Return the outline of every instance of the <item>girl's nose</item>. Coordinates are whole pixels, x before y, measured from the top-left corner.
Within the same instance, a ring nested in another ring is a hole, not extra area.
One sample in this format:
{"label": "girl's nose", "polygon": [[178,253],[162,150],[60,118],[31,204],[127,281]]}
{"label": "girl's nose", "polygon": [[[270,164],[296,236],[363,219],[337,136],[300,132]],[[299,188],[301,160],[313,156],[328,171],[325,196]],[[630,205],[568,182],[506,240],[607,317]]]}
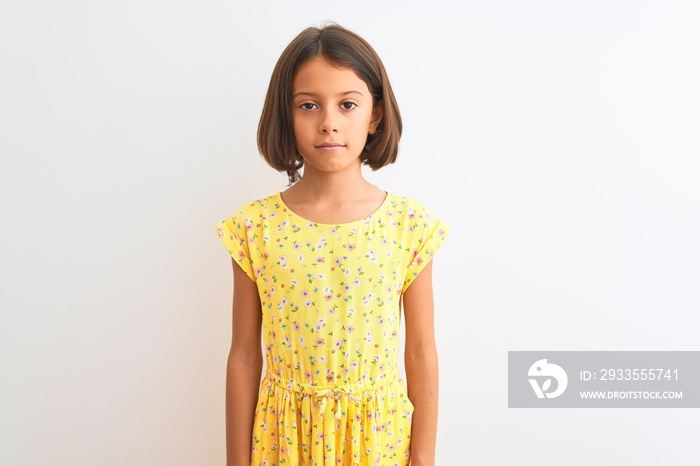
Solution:
{"label": "girl's nose", "polygon": [[322,113],[322,118],[319,129],[321,133],[327,133],[338,132],[339,129],[337,124],[337,120],[336,116],[332,110],[328,110]]}

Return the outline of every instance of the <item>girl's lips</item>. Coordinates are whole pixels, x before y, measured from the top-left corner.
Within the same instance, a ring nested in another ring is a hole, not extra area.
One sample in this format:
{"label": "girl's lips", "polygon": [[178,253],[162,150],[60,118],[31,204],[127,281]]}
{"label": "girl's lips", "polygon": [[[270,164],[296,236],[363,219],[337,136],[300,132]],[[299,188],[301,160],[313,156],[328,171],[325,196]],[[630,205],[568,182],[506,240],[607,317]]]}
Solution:
{"label": "girl's lips", "polygon": [[323,144],[315,147],[317,148],[317,149],[330,151],[342,149],[345,145],[335,144]]}

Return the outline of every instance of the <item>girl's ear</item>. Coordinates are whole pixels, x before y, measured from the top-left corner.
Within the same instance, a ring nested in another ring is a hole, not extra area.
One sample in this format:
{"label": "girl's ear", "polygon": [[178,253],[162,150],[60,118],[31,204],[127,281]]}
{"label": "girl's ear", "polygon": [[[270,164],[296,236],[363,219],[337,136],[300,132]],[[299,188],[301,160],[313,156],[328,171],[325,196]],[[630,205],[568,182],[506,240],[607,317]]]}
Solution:
{"label": "girl's ear", "polygon": [[375,107],[373,111],[372,118],[369,125],[369,129],[368,133],[371,135],[375,134],[378,126],[381,122],[383,115],[383,103],[381,100]]}

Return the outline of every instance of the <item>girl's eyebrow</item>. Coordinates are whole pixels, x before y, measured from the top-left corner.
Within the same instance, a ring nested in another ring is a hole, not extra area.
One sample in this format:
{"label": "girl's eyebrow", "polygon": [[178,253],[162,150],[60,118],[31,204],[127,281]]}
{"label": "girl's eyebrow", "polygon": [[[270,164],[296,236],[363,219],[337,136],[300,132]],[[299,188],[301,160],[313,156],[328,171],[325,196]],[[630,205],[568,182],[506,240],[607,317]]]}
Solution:
{"label": "girl's eyebrow", "polygon": [[[309,92],[298,92],[292,96],[295,98],[299,96],[302,96],[317,97],[317,94]],[[337,94],[339,96],[343,96],[354,93],[358,94],[364,97],[364,93],[363,95],[362,92],[354,90],[350,90],[352,91],[348,91]]]}

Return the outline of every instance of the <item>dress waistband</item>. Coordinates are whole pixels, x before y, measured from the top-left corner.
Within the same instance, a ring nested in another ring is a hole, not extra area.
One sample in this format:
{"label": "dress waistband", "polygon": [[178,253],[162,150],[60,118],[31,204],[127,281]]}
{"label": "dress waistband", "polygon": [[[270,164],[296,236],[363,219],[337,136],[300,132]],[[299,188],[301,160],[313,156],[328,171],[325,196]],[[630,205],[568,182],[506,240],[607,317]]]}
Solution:
{"label": "dress waistband", "polygon": [[300,383],[292,379],[288,379],[277,377],[274,373],[267,371],[266,378],[274,385],[288,390],[320,397],[335,397],[346,394],[359,394],[364,392],[377,390],[382,388],[386,385],[393,382],[399,378],[396,372],[389,374],[382,380],[377,382],[370,382],[367,384],[357,384],[337,386],[317,386]]}

